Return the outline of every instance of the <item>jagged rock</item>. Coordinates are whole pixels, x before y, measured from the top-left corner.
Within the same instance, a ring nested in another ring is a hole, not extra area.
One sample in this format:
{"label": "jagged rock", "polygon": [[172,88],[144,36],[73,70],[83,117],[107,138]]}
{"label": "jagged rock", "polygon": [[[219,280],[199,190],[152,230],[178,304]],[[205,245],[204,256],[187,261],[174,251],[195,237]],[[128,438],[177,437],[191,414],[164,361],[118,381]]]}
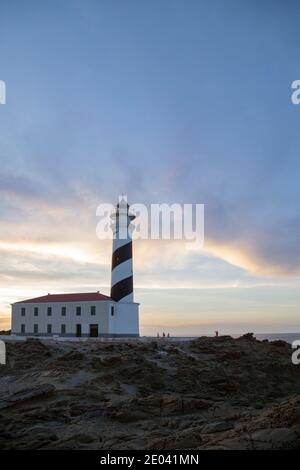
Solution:
{"label": "jagged rock", "polygon": [[118,356],[109,356],[111,357],[104,358],[102,361],[102,365],[105,367],[110,367],[118,365],[122,363],[122,357]]}
{"label": "jagged rock", "polygon": [[201,435],[199,429],[188,429],[179,433],[172,436],[161,439],[154,439],[149,442],[146,449],[152,450],[175,449],[193,449],[198,447],[201,443]]}
{"label": "jagged rock", "polygon": [[75,361],[82,361],[84,358],[84,354],[78,351],[71,351],[67,353],[58,358],[58,361],[61,362],[66,362],[71,364]]}
{"label": "jagged rock", "polygon": [[237,339],[240,340],[245,340],[252,341],[256,341],[256,338],[254,337],[254,333],[247,333],[243,335],[239,338]]}
{"label": "jagged rock", "polygon": [[37,386],[33,388],[21,390],[7,397],[6,400],[0,401],[0,409],[17,405],[21,403],[28,402],[29,400],[45,398],[52,394],[55,390],[54,385],[50,384],[42,384],[44,385]]}
{"label": "jagged rock", "polygon": [[271,342],[271,345],[276,347],[283,348],[290,348],[290,345],[284,341],[282,340],[275,340]]}
{"label": "jagged rock", "polygon": [[205,425],[202,429],[202,433],[204,434],[208,434],[212,433],[221,432],[227,431],[233,428],[233,427],[232,423],[223,421],[215,421],[217,422],[212,422]]}
{"label": "jagged rock", "polygon": [[88,342],[50,342],[33,339],[23,342],[7,342],[7,366],[0,368],[0,449],[7,449],[190,449],[235,449],[292,448],[299,447],[300,425],[300,368],[291,363],[292,349],[286,343],[260,342],[250,334],[237,340],[227,336],[215,338],[204,337],[191,341],[139,341],[106,343]]}
{"label": "jagged rock", "polygon": [[299,447],[300,441],[300,437],[298,433],[294,430],[286,428],[268,429],[262,429],[257,431],[252,434],[251,438],[255,448],[268,449],[288,449],[295,448]]}

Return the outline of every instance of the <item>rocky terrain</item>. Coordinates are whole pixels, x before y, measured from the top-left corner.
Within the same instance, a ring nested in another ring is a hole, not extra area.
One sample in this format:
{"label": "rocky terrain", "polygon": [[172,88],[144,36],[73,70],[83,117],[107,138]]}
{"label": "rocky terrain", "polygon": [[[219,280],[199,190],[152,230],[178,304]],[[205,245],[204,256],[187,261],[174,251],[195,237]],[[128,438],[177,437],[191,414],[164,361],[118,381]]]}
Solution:
{"label": "rocky terrain", "polygon": [[37,339],[24,342],[7,342],[7,366],[0,366],[0,449],[282,449],[296,448],[300,446],[300,367],[291,363],[291,346],[283,341],[258,342],[249,334],[236,340],[229,337],[210,338],[204,337],[191,341],[175,342],[170,339],[150,341],[112,342],[42,342]]}

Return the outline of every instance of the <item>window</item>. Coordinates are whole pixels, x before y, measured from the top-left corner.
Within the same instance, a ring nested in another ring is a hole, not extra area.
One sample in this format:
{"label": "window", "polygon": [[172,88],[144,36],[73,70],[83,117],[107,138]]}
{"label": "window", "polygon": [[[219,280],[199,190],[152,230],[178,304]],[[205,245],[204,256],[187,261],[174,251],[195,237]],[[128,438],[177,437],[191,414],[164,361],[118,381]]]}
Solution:
{"label": "window", "polygon": [[111,316],[114,316],[114,306],[111,306]]}
{"label": "window", "polygon": [[25,316],[26,312],[26,310],[23,306],[21,309],[21,315],[24,316]]}
{"label": "window", "polygon": [[38,332],[38,324],[34,324],[34,333],[37,334]]}
{"label": "window", "polygon": [[66,334],[66,326],[67,325],[63,324],[61,326],[61,334]]}
{"label": "window", "polygon": [[25,324],[21,324],[21,333],[25,333]]}
{"label": "window", "polygon": [[48,316],[52,316],[52,307],[48,307],[47,310],[47,314]]}
{"label": "window", "polygon": [[34,307],[34,316],[38,316],[38,307]]}
{"label": "window", "polygon": [[62,316],[66,316],[66,308],[64,305],[61,309],[61,314]]}
{"label": "window", "polygon": [[78,306],[76,308],[76,315],[79,316],[81,315],[81,308],[82,307]]}
{"label": "window", "polygon": [[96,315],[96,307],[95,306],[91,306],[91,315]]}
{"label": "window", "polygon": [[53,325],[49,324],[47,326],[47,333],[50,334],[52,333],[52,326]]}

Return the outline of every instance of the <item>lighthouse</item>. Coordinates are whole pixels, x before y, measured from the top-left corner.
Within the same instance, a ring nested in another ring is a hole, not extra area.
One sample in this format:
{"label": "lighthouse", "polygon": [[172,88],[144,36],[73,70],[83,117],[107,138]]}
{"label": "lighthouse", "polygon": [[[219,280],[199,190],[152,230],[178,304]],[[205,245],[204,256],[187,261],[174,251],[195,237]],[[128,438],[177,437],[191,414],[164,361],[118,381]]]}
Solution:
{"label": "lighthouse", "polygon": [[134,228],[132,222],[135,218],[134,214],[130,213],[130,208],[127,202],[126,196],[122,196],[119,201],[111,217],[112,222],[111,225],[113,236],[112,265],[111,266],[111,288],[110,297],[114,302],[116,306],[116,311],[119,312],[118,325],[118,333],[125,334],[126,331],[131,336],[139,336],[139,304],[134,302],[133,281],[133,260],[132,235]]}
{"label": "lighthouse", "polygon": [[111,298],[117,302],[124,302],[133,303],[133,277],[132,254],[132,236],[133,228],[131,222],[134,220],[135,216],[129,213],[129,206],[125,197],[122,197],[117,205],[116,212],[112,216],[113,245],[111,281]]}
{"label": "lighthouse", "polygon": [[113,233],[112,265],[111,274],[111,290],[110,297],[99,292],[93,292],[48,294],[38,297],[17,302],[12,305],[12,334],[24,337],[29,337],[33,336],[46,337],[60,336],[71,339],[75,337],[90,337],[94,338],[101,337],[111,338],[118,337],[139,337],[139,304],[134,301],[133,289],[132,237],[133,227],[132,222],[135,217],[130,211],[125,195],[119,201],[116,208],[111,217],[111,225]]}

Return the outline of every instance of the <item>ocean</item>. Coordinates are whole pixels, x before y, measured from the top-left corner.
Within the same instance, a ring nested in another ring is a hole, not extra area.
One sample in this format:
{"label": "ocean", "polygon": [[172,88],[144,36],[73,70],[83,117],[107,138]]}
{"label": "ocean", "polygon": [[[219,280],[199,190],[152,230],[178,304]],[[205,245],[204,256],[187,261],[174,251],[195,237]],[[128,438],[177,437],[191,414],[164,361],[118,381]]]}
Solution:
{"label": "ocean", "polygon": [[[270,341],[281,340],[291,343],[296,340],[300,340],[300,333],[275,333],[269,334],[265,333],[267,334],[254,334],[254,335],[258,340],[262,340],[267,339]],[[234,335],[235,337],[238,335]]]}

